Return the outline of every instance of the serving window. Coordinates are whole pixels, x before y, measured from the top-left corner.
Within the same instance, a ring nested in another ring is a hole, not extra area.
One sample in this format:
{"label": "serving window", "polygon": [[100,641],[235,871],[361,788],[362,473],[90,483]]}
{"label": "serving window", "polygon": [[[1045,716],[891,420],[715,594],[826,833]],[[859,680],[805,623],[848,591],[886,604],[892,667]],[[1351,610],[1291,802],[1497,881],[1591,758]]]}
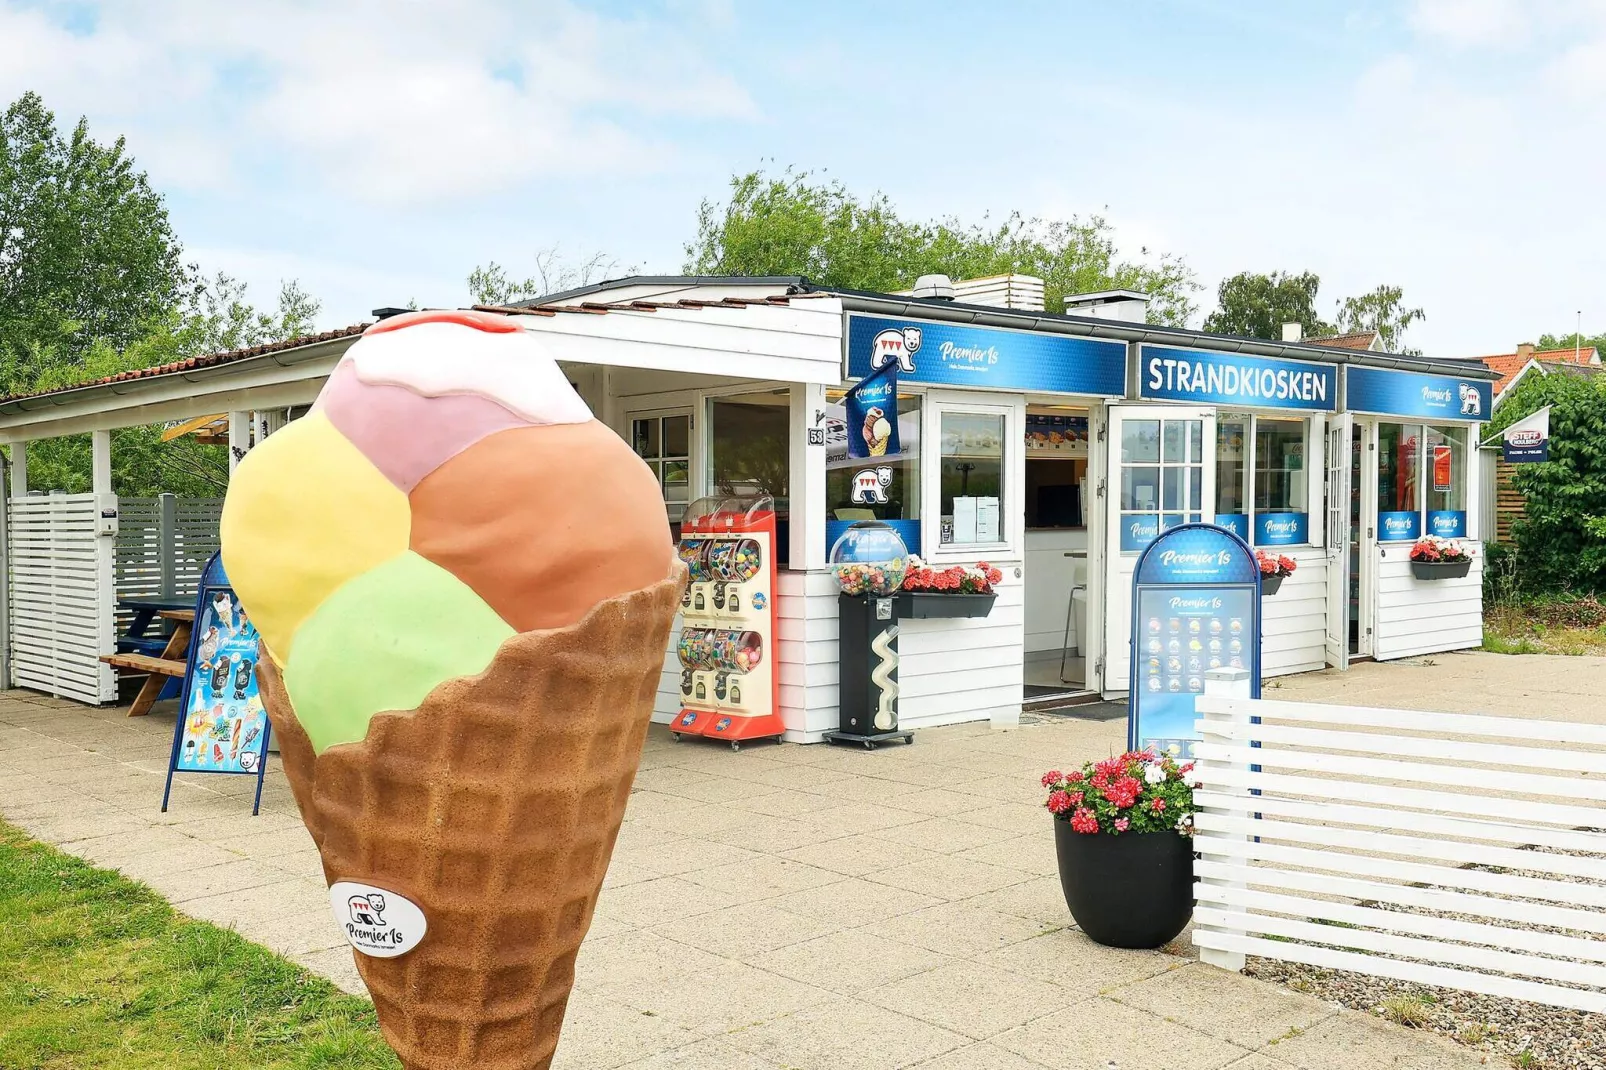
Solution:
{"label": "serving window", "polygon": [[1468,433],[1466,427],[1389,423],[1378,423],[1378,540],[1386,542],[1413,541],[1425,533],[1450,538],[1468,536],[1466,503]]}
{"label": "serving window", "polygon": [[1220,413],[1217,422],[1216,524],[1232,530],[1256,546],[1285,546],[1309,542],[1308,516],[1311,474],[1306,460],[1310,429],[1308,419],[1241,414]]}

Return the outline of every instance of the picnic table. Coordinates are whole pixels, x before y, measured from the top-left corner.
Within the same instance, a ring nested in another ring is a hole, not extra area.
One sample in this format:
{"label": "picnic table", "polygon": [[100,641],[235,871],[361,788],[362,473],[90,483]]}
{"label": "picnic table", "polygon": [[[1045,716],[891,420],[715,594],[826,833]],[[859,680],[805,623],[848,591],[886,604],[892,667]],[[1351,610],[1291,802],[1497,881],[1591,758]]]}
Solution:
{"label": "picnic table", "polygon": [[[195,617],[194,598],[172,598],[152,597],[119,599],[119,604],[135,613],[128,633],[119,644],[129,643],[130,649],[103,656],[99,659],[123,673],[147,673],[148,677],[130,707],[129,716],[147,715],[171,680],[182,680],[186,672],[189,645]],[[171,623],[173,629],[165,636],[147,635],[147,630],[156,619]],[[163,644],[157,649],[155,641]]]}

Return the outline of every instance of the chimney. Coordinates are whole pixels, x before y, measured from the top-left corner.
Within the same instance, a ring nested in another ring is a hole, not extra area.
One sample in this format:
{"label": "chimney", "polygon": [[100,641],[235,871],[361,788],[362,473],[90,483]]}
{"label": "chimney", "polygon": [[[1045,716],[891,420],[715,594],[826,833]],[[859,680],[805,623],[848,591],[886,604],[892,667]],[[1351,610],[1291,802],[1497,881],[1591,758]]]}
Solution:
{"label": "chimney", "polygon": [[913,297],[951,301],[955,299],[955,286],[946,274],[928,274],[919,277],[912,292]]}
{"label": "chimney", "polygon": [[1067,315],[1140,323],[1145,323],[1149,295],[1138,291],[1123,289],[1119,289],[1075,295],[1066,295],[1065,300],[1065,311]]}
{"label": "chimney", "polygon": [[1303,341],[1302,328],[1302,324],[1297,322],[1282,323],[1282,339],[1285,342],[1296,343]]}
{"label": "chimney", "polygon": [[1043,279],[1018,273],[999,275],[961,281],[954,286],[955,299],[965,303],[1027,311],[1040,312],[1044,310],[1045,286]]}
{"label": "chimney", "polygon": [[1534,343],[1520,343],[1517,348],[1517,356],[1521,359],[1525,361],[1531,358],[1534,352],[1536,347]]}

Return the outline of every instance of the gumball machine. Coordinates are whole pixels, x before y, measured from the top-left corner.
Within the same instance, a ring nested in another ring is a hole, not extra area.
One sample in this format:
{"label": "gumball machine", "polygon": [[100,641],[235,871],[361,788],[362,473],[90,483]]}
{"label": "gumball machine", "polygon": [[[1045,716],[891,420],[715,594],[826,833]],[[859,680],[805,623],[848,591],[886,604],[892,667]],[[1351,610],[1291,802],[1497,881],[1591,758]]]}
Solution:
{"label": "gumball machine", "polygon": [[894,528],[880,521],[862,521],[849,527],[830,549],[830,567],[839,584],[840,658],[839,730],[825,734],[832,743],[855,743],[871,749],[881,743],[899,739],[912,744],[912,734],[898,729],[898,617],[896,596],[909,566],[909,551]]}
{"label": "gumball machine", "polygon": [[744,740],[780,737],[784,729],[779,713],[778,683],[771,655],[775,639],[774,601],[776,522],[773,501],[767,497],[748,498],[705,498],[691,504],[684,519],[678,554],[691,571],[691,581],[682,604],[682,629],[679,647],[681,709],[671,726],[676,739],[691,735],[724,738],[736,750]]}

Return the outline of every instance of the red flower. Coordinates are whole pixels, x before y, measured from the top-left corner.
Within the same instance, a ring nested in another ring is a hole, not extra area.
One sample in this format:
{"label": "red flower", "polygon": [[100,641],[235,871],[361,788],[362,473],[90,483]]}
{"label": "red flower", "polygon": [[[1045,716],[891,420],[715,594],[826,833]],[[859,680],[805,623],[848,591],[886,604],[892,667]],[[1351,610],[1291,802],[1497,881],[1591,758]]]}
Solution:
{"label": "red flower", "polygon": [[1062,790],[1056,790],[1049,795],[1046,805],[1050,813],[1061,814],[1071,809],[1073,805],[1070,795]]}
{"label": "red flower", "polygon": [[1109,786],[1110,780],[1108,775],[1102,771],[1095,771],[1090,782],[1093,789],[1102,790]]}
{"label": "red flower", "polygon": [[1080,806],[1083,804],[1085,796],[1083,792],[1078,792],[1071,794],[1070,798],[1073,805]]}
{"label": "red flower", "polygon": [[1164,798],[1156,798],[1152,800],[1151,807],[1156,813],[1162,812],[1166,809],[1166,804]]}
{"label": "red flower", "polygon": [[1077,771],[1066,775],[1065,780],[1069,783],[1075,784],[1083,782],[1086,778],[1085,774],[1079,771]]}
{"label": "red flower", "polygon": [[1279,556],[1277,562],[1280,569],[1287,574],[1291,574],[1296,570],[1297,564],[1294,560],[1286,556]]}
{"label": "red flower", "polygon": [[1060,782],[1065,779],[1064,775],[1060,772],[1055,770],[1046,773],[1041,777],[1041,782],[1044,787],[1048,787]]}
{"label": "red flower", "polygon": [[1129,776],[1125,776],[1110,784],[1103,792],[1103,797],[1118,808],[1124,809],[1133,806],[1141,793],[1142,787],[1141,781]]}
{"label": "red flower", "polygon": [[1092,812],[1086,809],[1078,809],[1073,815],[1070,823],[1074,831],[1084,834],[1096,834],[1099,830],[1097,818]]}

